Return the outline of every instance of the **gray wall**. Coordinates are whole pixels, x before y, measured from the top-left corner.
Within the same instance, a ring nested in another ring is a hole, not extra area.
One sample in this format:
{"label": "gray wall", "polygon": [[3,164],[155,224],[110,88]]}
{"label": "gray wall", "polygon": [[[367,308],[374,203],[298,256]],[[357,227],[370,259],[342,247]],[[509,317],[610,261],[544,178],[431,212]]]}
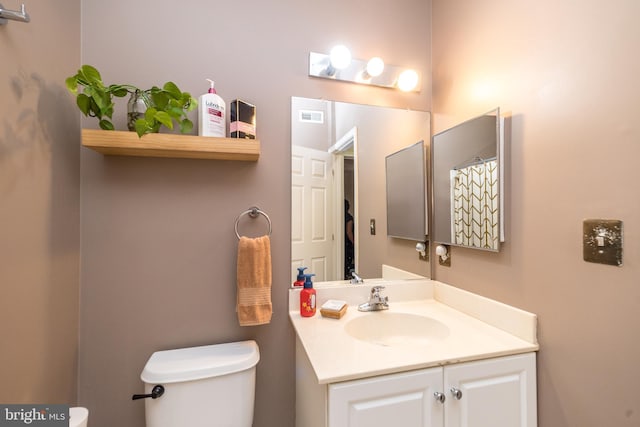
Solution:
{"label": "gray wall", "polygon": [[[263,146],[258,163],[164,159],[106,157],[83,148],[81,160],[82,188],[82,282],[79,400],[91,410],[91,426],[143,426],[143,402],[131,402],[130,395],[143,390],[139,375],[150,354],[155,350],[256,338],[262,352],[257,374],[255,427],[294,425],[294,334],[286,314],[287,290],[290,285],[290,101],[291,95],[429,110],[430,92],[406,94],[390,90],[308,78],[308,51],[326,52],[337,42],[349,43],[355,57],[383,56],[389,63],[414,67],[426,76],[430,74],[430,11],[427,2],[415,0],[366,2],[362,1],[309,3],[286,0],[267,2],[252,0],[241,4],[190,0],[177,5],[168,1],[83,0],[82,5],[82,61],[97,66],[106,82],[127,82],[145,87],[171,80],[196,96],[208,89],[204,78],[214,78],[219,93],[227,102],[238,97],[257,105],[257,132]],[[270,325],[239,328],[235,312],[236,238],[232,230],[236,215],[254,204],[263,208],[272,218],[273,290],[274,315]],[[116,117],[116,125],[124,129],[124,116]],[[83,127],[96,127],[96,122],[85,120]]]}
{"label": "gray wall", "polygon": [[[615,0],[606,4],[593,0],[579,2],[546,0],[536,2],[433,0],[433,95],[434,133],[498,106],[512,116],[511,171],[507,239],[499,254],[453,247],[451,268],[436,265],[435,278],[530,311],[539,315],[538,399],[540,427],[640,426],[640,404],[635,386],[640,382],[638,328],[640,324],[640,198],[638,194],[640,146],[640,124],[638,120],[640,60],[638,53],[640,3],[633,0]],[[582,261],[582,222],[586,217],[624,220],[624,263],[621,268]]]}
{"label": "gray wall", "polygon": [[[30,24],[11,22],[0,27],[0,222],[0,334],[2,341],[0,353],[0,403],[74,403],[76,399],[76,384],[78,337],[79,263],[79,117],[72,98],[66,91],[64,80],[80,62],[80,0],[59,0],[27,3],[27,12],[33,17]],[[5,1],[3,5],[9,9],[19,9],[19,2]]]}

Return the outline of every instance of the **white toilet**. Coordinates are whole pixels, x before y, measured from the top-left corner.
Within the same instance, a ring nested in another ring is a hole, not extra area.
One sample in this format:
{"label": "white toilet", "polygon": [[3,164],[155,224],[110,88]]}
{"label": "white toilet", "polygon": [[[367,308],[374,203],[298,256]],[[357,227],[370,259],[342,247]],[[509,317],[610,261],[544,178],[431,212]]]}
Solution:
{"label": "white toilet", "polygon": [[256,365],[259,360],[259,350],[256,341],[239,342],[154,352],[144,367],[141,378],[145,383],[145,395],[138,395],[133,398],[145,398],[145,415],[147,427],[182,427],[186,426],[209,427],[251,427],[253,422]]}
{"label": "white toilet", "polygon": [[69,410],[69,427],[87,427],[88,415],[88,409],[81,407],[70,407]]}

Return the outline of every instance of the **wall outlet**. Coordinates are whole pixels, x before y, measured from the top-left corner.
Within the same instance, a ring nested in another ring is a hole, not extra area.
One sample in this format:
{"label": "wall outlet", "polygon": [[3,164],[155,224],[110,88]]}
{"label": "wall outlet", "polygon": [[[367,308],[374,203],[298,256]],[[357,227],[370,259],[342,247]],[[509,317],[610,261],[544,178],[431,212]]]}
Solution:
{"label": "wall outlet", "polygon": [[618,220],[590,219],[583,220],[583,257],[584,261],[618,266],[622,266],[622,252],[623,230],[622,221]]}

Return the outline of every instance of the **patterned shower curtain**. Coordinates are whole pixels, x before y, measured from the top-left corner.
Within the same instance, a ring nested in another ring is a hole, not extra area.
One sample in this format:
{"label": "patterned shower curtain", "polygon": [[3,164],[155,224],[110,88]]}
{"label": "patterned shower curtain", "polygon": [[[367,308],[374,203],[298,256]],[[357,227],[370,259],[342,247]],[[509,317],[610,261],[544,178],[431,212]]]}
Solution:
{"label": "patterned shower curtain", "polygon": [[452,235],[454,244],[487,249],[497,249],[499,236],[498,223],[498,211],[499,207],[497,161],[493,160],[451,171],[452,223]]}

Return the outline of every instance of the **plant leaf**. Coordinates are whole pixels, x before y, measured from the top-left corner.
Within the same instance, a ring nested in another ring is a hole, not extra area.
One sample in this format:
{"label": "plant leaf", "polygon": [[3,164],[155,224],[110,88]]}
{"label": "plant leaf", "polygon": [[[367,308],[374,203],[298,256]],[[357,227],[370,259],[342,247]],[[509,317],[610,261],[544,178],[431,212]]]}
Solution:
{"label": "plant leaf", "polygon": [[158,111],[154,116],[155,119],[163,125],[170,129],[173,129],[173,122],[171,117],[167,112],[163,111]]}
{"label": "plant leaf", "polygon": [[95,102],[96,101],[92,98],[94,97],[89,97],[90,104],[89,111],[89,116],[96,117],[99,119],[103,118],[102,117],[102,113],[100,109]]}
{"label": "plant leaf", "polygon": [[88,117],[90,108],[91,102],[90,98],[84,94],[78,94],[77,98],[76,99],[76,103],[81,112],[86,116]]}
{"label": "plant leaf", "polygon": [[158,109],[162,110],[166,109],[167,106],[170,100],[170,98],[167,92],[160,91],[158,92],[152,92],[152,99],[154,104]]}
{"label": "plant leaf", "polygon": [[110,92],[115,96],[118,97],[123,97],[127,95],[129,93],[127,89],[120,86],[113,85],[109,87]]}
{"label": "plant leaf", "polygon": [[187,112],[193,111],[193,110],[197,108],[198,104],[198,101],[192,97],[190,97],[190,99],[187,105],[187,109],[186,107]]}
{"label": "plant leaf", "polygon": [[172,97],[176,99],[180,99],[182,95],[182,93],[175,83],[171,82],[167,82],[163,87],[164,90],[169,93]]}
{"label": "plant leaf", "polygon": [[157,111],[154,107],[149,107],[145,112],[145,120],[149,123],[151,123],[155,121],[154,117]]}
{"label": "plant leaf", "polygon": [[183,113],[183,112],[182,108],[174,106],[167,110],[167,113],[172,117],[176,119],[180,119],[182,117]]}
{"label": "plant leaf", "polygon": [[111,118],[114,110],[114,105],[116,104],[110,103],[108,107],[103,110],[102,113],[103,115],[108,117]]}
{"label": "plant leaf", "polygon": [[94,90],[91,96],[100,110],[102,111],[106,109],[108,107],[109,103],[109,99],[108,94],[107,95],[104,91],[97,89],[95,90]]}
{"label": "plant leaf", "polygon": [[97,69],[90,65],[83,65],[79,71],[79,75],[91,84],[98,84],[103,87],[101,76]]}
{"label": "plant leaf", "polygon": [[105,119],[101,120],[100,119],[99,125],[101,129],[106,130],[114,130],[114,128],[113,124],[109,121]]}
{"label": "plant leaf", "polygon": [[188,119],[185,119],[180,122],[180,132],[183,133],[189,133],[192,131],[193,127],[193,123]]}
{"label": "plant leaf", "polygon": [[147,133],[149,128],[146,120],[141,118],[137,119],[134,126],[135,126],[136,133],[137,133],[139,137],[141,137],[146,133]]}
{"label": "plant leaf", "polygon": [[74,95],[78,93],[78,83],[75,76],[71,76],[73,77],[68,77],[65,81],[67,89]]}

